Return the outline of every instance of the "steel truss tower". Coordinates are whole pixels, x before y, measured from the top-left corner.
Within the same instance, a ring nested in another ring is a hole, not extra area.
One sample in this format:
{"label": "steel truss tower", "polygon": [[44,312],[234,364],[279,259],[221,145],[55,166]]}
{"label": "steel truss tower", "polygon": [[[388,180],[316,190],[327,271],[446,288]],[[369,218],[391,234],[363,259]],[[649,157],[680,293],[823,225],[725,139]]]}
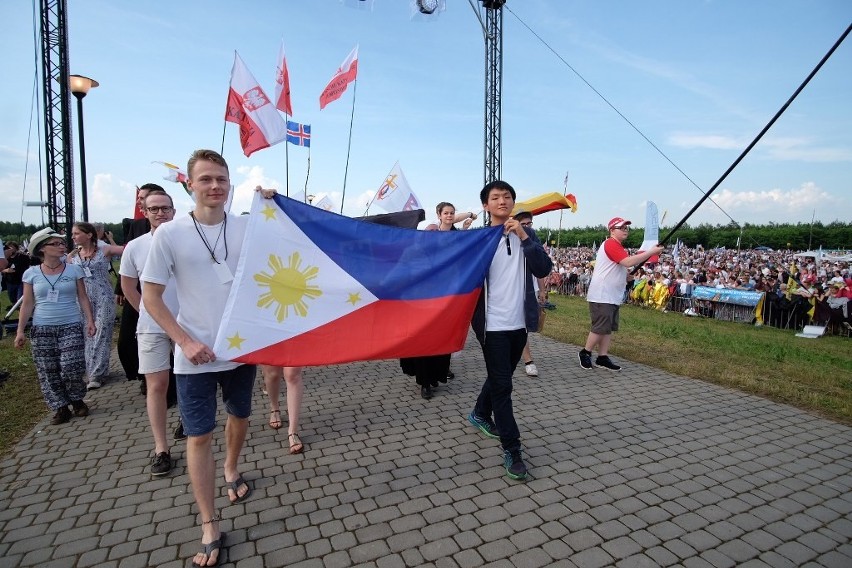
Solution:
{"label": "steel truss tower", "polygon": [[485,100],[484,143],[484,185],[501,178],[501,129],[502,101],[501,96],[502,86],[503,58],[502,31],[503,15],[502,8],[506,0],[481,0],[486,13],[485,26]]}
{"label": "steel truss tower", "polygon": [[66,18],[66,0],[40,0],[42,73],[45,134],[45,153],[47,172],[47,201],[49,225],[56,230],[64,229],[69,244],[74,215],[73,165],[68,52]]}

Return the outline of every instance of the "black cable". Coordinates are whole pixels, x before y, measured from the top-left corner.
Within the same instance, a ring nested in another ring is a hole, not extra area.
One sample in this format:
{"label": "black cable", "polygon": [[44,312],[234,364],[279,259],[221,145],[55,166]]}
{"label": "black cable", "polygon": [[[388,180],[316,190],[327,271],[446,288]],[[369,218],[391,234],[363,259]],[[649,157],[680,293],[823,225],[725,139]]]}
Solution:
{"label": "black cable", "polygon": [[[635,125],[621,112],[600,92],[592,85],[569,63],[537,33],[506,5],[503,7],[510,12],[519,22],[562,62],[584,83],[648,143],[653,148],[681,174],[686,179],[697,189],[706,196],[706,192],[694,181],[676,164]],[[741,225],[735,220],[717,203],[711,199],[715,206],[738,227]]]}
{"label": "black cable", "polygon": [[743,159],[786,110],[799,94],[816,74],[849,34],[852,29],[852,24],[850,24],[843,33],[787,101],[776,113],[772,118],[754,139],[743,151],[740,155],[730,166],[707,192],[692,208],[684,217],[659,243],[664,245],[671,237],[700,206],[718,187],[724,180]]}

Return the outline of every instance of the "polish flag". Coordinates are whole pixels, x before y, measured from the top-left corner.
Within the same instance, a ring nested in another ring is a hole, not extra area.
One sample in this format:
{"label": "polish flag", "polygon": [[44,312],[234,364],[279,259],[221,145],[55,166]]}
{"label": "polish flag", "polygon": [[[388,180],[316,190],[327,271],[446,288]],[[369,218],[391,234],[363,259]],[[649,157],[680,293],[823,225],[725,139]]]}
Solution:
{"label": "polish flag", "polygon": [[284,141],[287,135],[286,124],[244,63],[236,51],[226,109],[225,120],[240,125],[240,143],[247,158],[254,152]]}
{"label": "polish flag", "polygon": [[357,44],[341,65],[320,96],[320,106],[321,110],[329,103],[338,99],[346,91],[348,84],[354,81],[357,75],[358,55],[358,47]]}
{"label": "polish flag", "polygon": [[279,56],[279,62],[276,71],[276,80],[275,92],[276,108],[288,115],[292,115],[291,96],[290,92],[289,75],[285,54],[284,44],[282,40]]}

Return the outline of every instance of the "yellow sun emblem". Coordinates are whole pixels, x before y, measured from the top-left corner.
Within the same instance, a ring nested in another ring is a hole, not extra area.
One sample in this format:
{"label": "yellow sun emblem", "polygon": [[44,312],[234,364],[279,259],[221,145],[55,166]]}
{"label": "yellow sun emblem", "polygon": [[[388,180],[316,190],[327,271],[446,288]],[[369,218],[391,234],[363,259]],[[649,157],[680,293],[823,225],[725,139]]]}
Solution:
{"label": "yellow sun emblem", "polygon": [[260,296],[257,307],[266,308],[275,303],[275,314],[278,322],[282,322],[289,314],[291,305],[296,315],[303,317],[307,316],[308,310],[305,298],[314,299],[322,295],[322,291],[315,285],[308,283],[318,276],[319,268],[315,267],[309,267],[302,271],[301,267],[302,261],[299,253],[295,252],[289,256],[289,266],[284,266],[280,256],[270,255],[268,265],[272,273],[263,272],[254,275],[254,280],[261,286],[269,289]]}

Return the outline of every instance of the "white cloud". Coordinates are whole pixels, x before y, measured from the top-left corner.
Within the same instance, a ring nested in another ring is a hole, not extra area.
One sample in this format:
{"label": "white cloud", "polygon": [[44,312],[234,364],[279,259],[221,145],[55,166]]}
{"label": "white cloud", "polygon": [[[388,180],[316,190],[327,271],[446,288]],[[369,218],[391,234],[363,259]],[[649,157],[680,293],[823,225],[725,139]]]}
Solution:
{"label": "white cloud", "polygon": [[[88,189],[88,206],[89,212],[88,217],[90,221],[115,221],[117,211],[121,217],[131,217],[134,212],[136,185],[132,183],[117,178],[114,174],[106,173],[99,173],[94,176],[93,182]],[[81,219],[82,203],[79,194],[75,202],[76,217]]]}
{"label": "white cloud", "polygon": [[735,192],[729,189],[723,189],[712,197],[722,207],[730,212],[737,210],[752,213],[771,212],[800,214],[802,210],[809,210],[813,208],[829,206],[838,201],[834,196],[816,186],[813,182],[807,182],[796,188],[785,190],[779,188],[767,190]]}
{"label": "white cloud", "polygon": [[[788,161],[821,162],[835,162],[852,160],[852,149],[845,148],[820,147],[815,145],[812,139],[804,137],[768,137],[759,141],[755,149],[761,151],[765,157],[773,160]],[[725,135],[674,133],[668,137],[668,143],[673,146],[691,149],[700,148],[719,150],[744,150],[751,141]]]}
{"label": "white cloud", "polygon": [[704,134],[694,134],[676,133],[669,136],[668,141],[672,146],[687,148],[702,148],[728,150],[733,149],[742,149],[746,147],[747,143],[732,137],[720,135]]}

